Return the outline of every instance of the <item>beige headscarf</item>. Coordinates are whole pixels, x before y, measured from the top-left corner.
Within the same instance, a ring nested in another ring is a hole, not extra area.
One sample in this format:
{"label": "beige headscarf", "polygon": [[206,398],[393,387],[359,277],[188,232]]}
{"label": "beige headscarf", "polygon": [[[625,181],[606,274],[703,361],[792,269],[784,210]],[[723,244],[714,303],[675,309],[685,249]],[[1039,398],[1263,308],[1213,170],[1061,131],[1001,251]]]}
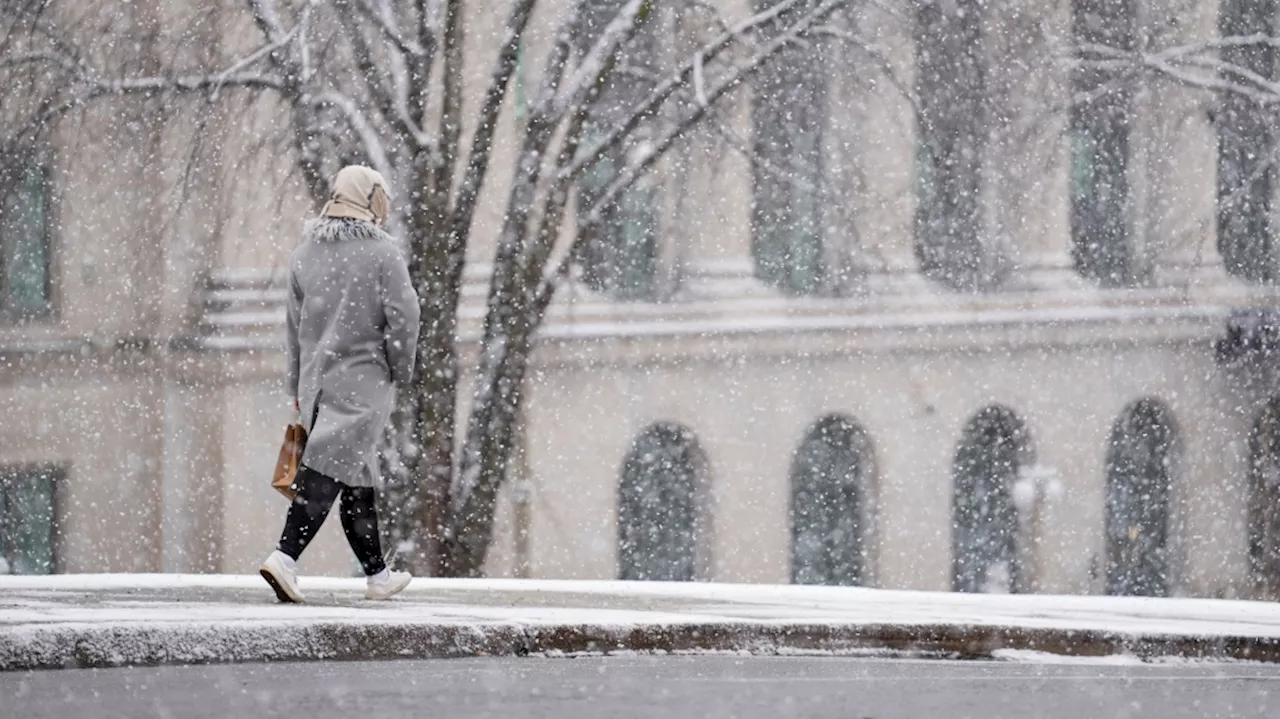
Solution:
{"label": "beige headscarf", "polygon": [[389,192],[386,181],[380,173],[367,167],[358,165],[350,165],[343,168],[337,175],[332,184],[331,198],[322,210],[321,215],[326,217],[356,219],[371,222],[382,227],[386,224],[389,214]]}

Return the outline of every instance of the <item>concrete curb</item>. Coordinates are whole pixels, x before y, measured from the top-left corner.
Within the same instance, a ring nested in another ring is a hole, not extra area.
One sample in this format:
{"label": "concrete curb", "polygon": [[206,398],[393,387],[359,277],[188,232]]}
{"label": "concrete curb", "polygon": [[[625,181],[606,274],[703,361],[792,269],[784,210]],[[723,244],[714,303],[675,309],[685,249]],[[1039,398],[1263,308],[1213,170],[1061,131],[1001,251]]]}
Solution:
{"label": "concrete curb", "polygon": [[29,626],[0,630],[0,672],[42,669],[286,661],[414,659],[621,652],[728,652],[763,655],[886,652],[974,659],[992,658],[997,650],[1027,650],[1081,657],[1126,654],[1144,658],[1172,656],[1202,659],[1280,662],[1280,638],[1229,636],[1149,635],[1094,631],[978,625],[863,625],[784,623],[655,623],[622,627],[588,624],[536,625],[489,623],[477,624],[300,622],[219,622],[205,623],[96,626],[92,624]]}

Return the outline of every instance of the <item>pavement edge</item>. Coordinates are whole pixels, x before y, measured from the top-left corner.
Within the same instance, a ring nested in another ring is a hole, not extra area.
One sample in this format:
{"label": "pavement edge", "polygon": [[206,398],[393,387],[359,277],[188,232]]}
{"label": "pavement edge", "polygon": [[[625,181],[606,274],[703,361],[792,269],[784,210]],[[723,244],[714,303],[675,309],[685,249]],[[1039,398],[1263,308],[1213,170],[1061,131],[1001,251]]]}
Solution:
{"label": "pavement edge", "polygon": [[589,624],[533,625],[505,624],[353,623],[333,622],[297,623],[241,622],[94,626],[90,624],[0,628],[0,671],[189,664],[331,660],[340,661],[643,652],[651,653],[844,654],[882,651],[917,655],[980,659],[992,658],[997,650],[1026,650],[1081,657],[1123,654],[1146,658],[1175,656],[1196,659],[1280,662],[1280,638],[1117,633],[1104,631],[977,625],[874,625],[743,623],[691,623],[612,626]]}

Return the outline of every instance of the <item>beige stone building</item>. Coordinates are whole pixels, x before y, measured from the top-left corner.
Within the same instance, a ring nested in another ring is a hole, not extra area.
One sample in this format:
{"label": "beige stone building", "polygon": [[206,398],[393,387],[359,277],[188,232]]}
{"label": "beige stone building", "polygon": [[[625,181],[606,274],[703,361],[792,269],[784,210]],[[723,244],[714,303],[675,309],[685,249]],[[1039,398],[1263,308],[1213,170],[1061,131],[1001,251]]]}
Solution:
{"label": "beige stone building", "polygon": [[[578,278],[563,289],[540,336],[529,384],[521,463],[504,491],[489,569],[494,576],[835,582],[918,589],[1269,596],[1280,581],[1280,390],[1267,362],[1280,261],[1274,226],[1273,135],[1251,104],[1157,77],[1067,62],[1072,43],[1161,48],[1254,31],[1237,0],[1153,0],[987,3],[959,0],[850,10],[827,38],[791,52],[666,160],[612,212]],[[253,139],[276,110],[264,102],[245,110],[177,109],[164,116],[122,104],[99,106],[6,180],[0,238],[0,552],[11,571],[251,571],[273,545],[287,506],[267,485],[289,404],[281,391],[283,295],[275,283],[309,211],[283,153],[262,152]],[[473,247],[462,330],[469,347],[478,338],[491,244]],[[305,572],[348,573],[354,566],[338,530],[329,526],[302,562]],[[478,238],[493,236],[497,210],[479,219]],[[189,125],[204,118],[204,142],[192,150]],[[609,179],[605,166],[579,192]]]}

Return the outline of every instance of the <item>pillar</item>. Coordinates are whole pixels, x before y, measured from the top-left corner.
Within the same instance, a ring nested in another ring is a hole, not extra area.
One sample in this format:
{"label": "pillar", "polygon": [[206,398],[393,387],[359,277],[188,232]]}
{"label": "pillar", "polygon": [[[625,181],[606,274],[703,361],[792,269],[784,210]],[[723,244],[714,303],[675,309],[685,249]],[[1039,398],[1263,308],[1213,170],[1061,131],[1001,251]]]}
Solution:
{"label": "pillar", "polygon": [[1004,287],[1011,290],[1054,290],[1086,287],[1075,270],[1071,252],[1069,156],[1067,142],[1068,105],[1071,92],[1069,69],[1062,60],[1071,37],[1071,3],[1063,0],[1046,4],[1035,0],[1011,0],[988,5],[985,32],[988,57],[988,86],[992,100],[992,134],[984,169],[984,205],[994,254],[1003,263]]}

